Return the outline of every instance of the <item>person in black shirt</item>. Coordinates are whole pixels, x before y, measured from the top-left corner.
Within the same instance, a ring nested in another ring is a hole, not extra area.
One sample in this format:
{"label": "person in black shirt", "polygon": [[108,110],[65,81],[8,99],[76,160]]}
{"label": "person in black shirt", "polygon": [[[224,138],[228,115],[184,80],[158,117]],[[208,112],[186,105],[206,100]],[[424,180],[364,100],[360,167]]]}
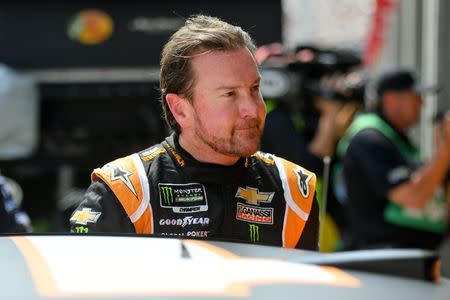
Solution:
{"label": "person in black shirt", "polygon": [[376,112],[363,114],[357,117],[347,131],[346,135],[339,145],[338,150],[344,158],[344,174],[348,199],[348,214],[350,223],[346,248],[411,247],[434,249],[439,246],[445,234],[448,220],[448,204],[442,187],[445,182],[450,160],[450,114],[444,117],[436,133],[436,145],[434,153],[429,162],[423,163],[419,151],[407,136],[407,130],[419,120],[422,101],[421,93],[431,90],[419,84],[412,73],[404,69],[383,74],[377,84],[378,104]]}

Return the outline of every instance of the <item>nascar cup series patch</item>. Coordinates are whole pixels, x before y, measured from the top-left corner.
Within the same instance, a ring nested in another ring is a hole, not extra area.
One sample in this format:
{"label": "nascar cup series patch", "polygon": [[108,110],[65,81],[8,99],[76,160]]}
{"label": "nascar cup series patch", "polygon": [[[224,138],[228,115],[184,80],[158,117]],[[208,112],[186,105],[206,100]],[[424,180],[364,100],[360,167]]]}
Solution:
{"label": "nascar cup series patch", "polygon": [[164,208],[168,208],[172,209],[176,213],[192,213],[206,211],[208,210],[208,206],[206,194],[205,189],[203,185],[198,183],[179,184],[165,183],[158,183],[160,198],[160,206]]}

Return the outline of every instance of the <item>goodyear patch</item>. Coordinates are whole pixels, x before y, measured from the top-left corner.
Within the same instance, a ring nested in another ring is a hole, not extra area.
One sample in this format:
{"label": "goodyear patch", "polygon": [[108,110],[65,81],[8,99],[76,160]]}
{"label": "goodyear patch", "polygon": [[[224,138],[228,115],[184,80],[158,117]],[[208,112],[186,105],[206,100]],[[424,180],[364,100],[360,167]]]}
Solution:
{"label": "goodyear patch", "polygon": [[192,213],[206,211],[208,210],[208,205],[207,198],[204,186],[199,183],[178,184],[158,183],[160,198],[160,206],[164,208],[168,208],[172,209],[176,213]]}

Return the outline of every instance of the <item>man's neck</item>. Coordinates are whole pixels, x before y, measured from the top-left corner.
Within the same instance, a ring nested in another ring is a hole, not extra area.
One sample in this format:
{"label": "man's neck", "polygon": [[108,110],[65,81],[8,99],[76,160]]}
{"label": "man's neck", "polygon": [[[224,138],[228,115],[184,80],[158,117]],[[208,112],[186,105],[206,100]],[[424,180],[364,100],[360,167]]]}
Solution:
{"label": "man's neck", "polygon": [[234,165],[239,159],[239,157],[230,156],[219,153],[206,144],[202,141],[193,137],[188,137],[180,133],[178,141],[180,146],[194,158],[198,161],[204,163],[209,163],[223,165]]}

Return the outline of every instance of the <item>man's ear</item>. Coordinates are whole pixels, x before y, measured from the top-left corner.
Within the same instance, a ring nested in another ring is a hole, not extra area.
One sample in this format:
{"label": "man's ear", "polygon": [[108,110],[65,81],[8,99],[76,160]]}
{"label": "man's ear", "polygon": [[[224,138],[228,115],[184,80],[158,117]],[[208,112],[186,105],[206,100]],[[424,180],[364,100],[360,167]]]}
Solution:
{"label": "man's ear", "polygon": [[186,99],[178,94],[174,93],[168,93],[166,96],[166,101],[170,110],[172,113],[177,122],[182,128],[187,126],[190,114],[189,113],[190,105],[187,99]]}

